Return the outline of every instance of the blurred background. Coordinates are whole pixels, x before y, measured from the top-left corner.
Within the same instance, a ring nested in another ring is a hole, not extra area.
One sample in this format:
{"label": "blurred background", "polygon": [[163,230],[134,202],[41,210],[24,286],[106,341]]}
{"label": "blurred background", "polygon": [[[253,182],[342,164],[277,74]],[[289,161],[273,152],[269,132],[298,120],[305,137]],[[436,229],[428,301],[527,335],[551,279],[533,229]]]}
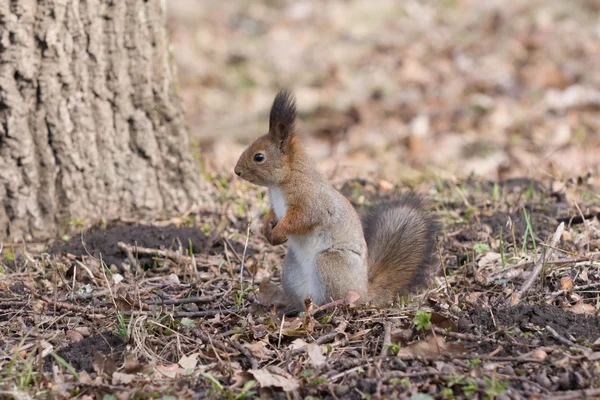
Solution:
{"label": "blurred background", "polygon": [[542,179],[583,178],[587,183],[600,184],[600,0],[477,1],[473,0],[403,1],[380,0],[270,1],[175,0],[167,2],[169,30],[179,77],[179,91],[189,123],[192,141],[204,154],[208,169],[230,173],[241,151],[252,140],[267,131],[269,107],[278,88],[292,88],[297,95],[300,118],[298,127],[311,156],[334,180],[369,175],[395,182],[408,182],[439,177],[452,180],[473,174],[489,179],[526,176]]}

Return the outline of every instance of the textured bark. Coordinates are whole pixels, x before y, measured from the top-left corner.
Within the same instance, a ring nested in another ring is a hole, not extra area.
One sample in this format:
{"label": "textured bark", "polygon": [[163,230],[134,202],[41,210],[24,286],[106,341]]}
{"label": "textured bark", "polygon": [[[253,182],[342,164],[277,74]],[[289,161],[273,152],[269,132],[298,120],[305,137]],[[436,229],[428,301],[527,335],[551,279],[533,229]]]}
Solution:
{"label": "textured bark", "polygon": [[160,0],[0,0],[0,240],[49,237],[62,231],[69,220],[125,216],[148,217],[162,212],[173,213],[188,209],[195,202],[209,201],[205,183],[189,151],[188,134],[180,104],[177,99],[166,31],[165,11]]}

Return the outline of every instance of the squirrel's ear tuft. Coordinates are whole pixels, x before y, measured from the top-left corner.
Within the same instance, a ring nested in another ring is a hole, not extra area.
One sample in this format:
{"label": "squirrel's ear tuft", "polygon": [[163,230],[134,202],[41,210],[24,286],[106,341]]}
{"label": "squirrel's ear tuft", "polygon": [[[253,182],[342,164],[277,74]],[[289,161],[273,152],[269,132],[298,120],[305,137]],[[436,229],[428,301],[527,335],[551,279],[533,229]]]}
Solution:
{"label": "squirrel's ear tuft", "polygon": [[270,112],[269,129],[269,133],[274,141],[278,143],[281,150],[283,151],[291,138],[294,134],[296,115],[296,101],[292,93],[288,91],[282,90],[277,93]]}

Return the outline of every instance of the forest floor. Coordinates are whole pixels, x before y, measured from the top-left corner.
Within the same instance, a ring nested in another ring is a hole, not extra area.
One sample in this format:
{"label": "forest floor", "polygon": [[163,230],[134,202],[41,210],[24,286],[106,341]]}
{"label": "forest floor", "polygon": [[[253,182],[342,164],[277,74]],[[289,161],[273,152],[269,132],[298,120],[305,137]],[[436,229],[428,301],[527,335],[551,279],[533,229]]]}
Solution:
{"label": "forest floor", "polygon": [[[189,123],[194,150],[200,150],[219,205],[212,212],[195,210],[169,220],[106,220],[89,227],[75,218],[72,233],[49,243],[2,243],[0,255],[0,398],[74,398],[88,399],[163,398],[269,398],[556,399],[600,398],[600,73],[599,6],[596,0],[471,1],[311,0],[259,1],[179,0],[168,3],[168,21],[178,72],[178,88]],[[266,130],[268,111],[277,88],[290,87],[297,93],[300,118],[297,128],[312,158],[360,211],[409,189],[426,196],[442,227],[438,236],[439,267],[429,287],[383,310],[350,304],[284,318],[268,305],[276,300],[285,246],[269,246],[260,233],[260,217],[267,207],[265,191],[232,177],[232,168],[244,145]]]}
{"label": "forest floor", "polygon": [[[428,288],[385,309],[348,304],[320,311],[313,306],[297,317],[279,315],[270,304],[278,302],[277,288],[285,246],[270,247],[260,234],[257,215],[266,210],[265,192],[239,180],[217,180],[223,209],[214,213],[192,213],[167,221],[109,221],[51,244],[4,244],[0,285],[0,398],[232,398],[413,398],[578,399],[600,397],[600,197],[584,182],[571,182],[552,192],[545,183],[527,179],[424,183],[412,189],[429,197],[432,211],[443,225],[437,241],[441,263]],[[339,188],[360,211],[394,196],[401,189],[385,181],[352,180]],[[541,267],[528,291],[523,289],[538,263]]]}

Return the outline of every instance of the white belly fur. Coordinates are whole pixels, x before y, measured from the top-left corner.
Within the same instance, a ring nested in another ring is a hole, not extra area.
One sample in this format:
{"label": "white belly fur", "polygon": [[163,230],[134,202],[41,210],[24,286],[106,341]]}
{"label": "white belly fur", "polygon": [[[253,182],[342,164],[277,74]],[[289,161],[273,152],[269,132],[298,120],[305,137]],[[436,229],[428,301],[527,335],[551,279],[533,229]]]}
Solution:
{"label": "white belly fur", "polygon": [[[326,251],[329,245],[327,238],[322,237],[321,232],[318,231],[307,234],[299,235],[290,235],[288,238],[289,247],[293,251],[297,264],[289,267],[294,269],[286,272],[293,278],[293,288],[297,296],[304,298],[311,297],[313,301],[320,303],[326,300],[323,286],[321,285],[316,266],[317,259],[322,251]],[[287,211],[287,206],[281,190],[277,188],[269,188],[270,200],[278,220],[281,220],[285,215]]]}

